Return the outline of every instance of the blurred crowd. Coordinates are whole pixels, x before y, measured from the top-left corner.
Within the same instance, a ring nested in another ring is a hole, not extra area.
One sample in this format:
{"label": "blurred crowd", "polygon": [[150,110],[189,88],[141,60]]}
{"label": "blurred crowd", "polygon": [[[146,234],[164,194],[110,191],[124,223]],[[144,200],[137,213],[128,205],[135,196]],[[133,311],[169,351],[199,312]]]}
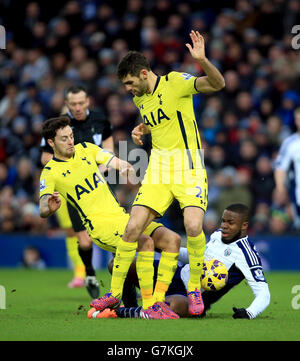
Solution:
{"label": "blurred crowd", "polygon": [[[226,86],[222,91],[207,95],[199,94],[194,97],[195,112],[204,150],[209,182],[208,210],[205,219],[205,231],[209,233],[217,228],[222,210],[231,203],[241,202],[250,206],[253,215],[250,227],[251,234],[269,233],[280,234],[292,231],[292,217],[288,199],[279,199],[274,191],[273,163],[281,143],[294,129],[294,110],[300,106],[300,52],[292,48],[292,26],[300,23],[300,2],[296,0],[248,0],[226,1],[226,8],[217,7],[214,1],[128,0],[122,2],[94,0],[51,1],[46,6],[40,1],[3,0],[0,5],[0,23],[6,25],[6,49],[0,53],[0,232],[18,232],[45,233],[55,227],[55,220],[43,220],[38,215],[41,127],[44,120],[60,113],[64,105],[64,90],[71,85],[78,84],[85,86],[92,100],[92,108],[104,110],[112,126],[117,155],[119,141],[128,141],[128,151],[135,147],[130,138],[131,129],[140,121],[137,109],[116,77],[116,66],[123,55],[129,50],[140,50],[147,56],[155,73],[164,74],[174,70],[202,76],[202,69],[191,57],[185,43],[189,42],[190,29],[198,30],[205,37],[207,58],[224,74]],[[113,187],[121,204],[128,209],[137,191],[137,186],[127,184]],[[166,225],[183,232],[181,212],[176,201],[163,218]],[[149,138],[144,146],[148,152],[152,143]]]}

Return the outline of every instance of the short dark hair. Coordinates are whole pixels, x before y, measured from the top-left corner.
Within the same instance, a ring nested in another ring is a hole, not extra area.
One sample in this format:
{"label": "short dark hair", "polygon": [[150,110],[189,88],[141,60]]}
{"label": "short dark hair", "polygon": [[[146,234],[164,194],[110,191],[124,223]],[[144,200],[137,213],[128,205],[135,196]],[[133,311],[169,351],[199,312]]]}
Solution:
{"label": "short dark hair", "polygon": [[117,70],[117,75],[119,79],[123,79],[125,77],[129,74],[133,76],[139,76],[141,70],[144,69],[150,71],[150,66],[149,62],[145,56],[141,53],[136,51],[129,51],[122,59],[118,65]]}
{"label": "short dark hair", "polygon": [[70,126],[70,120],[69,118],[65,116],[60,116],[62,117],[51,118],[47,120],[43,123],[42,130],[42,137],[45,139],[46,143],[48,139],[54,140],[55,137],[58,129],[61,129],[67,127],[65,126]]}
{"label": "short dark hair", "polygon": [[246,205],[239,203],[234,203],[236,204],[232,204],[227,207],[226,207],[225,211],[226,210],[239,214],[243,219],[243,221],[248,222],[249,222],[250,215],[250,211],[248,207]]}
{"label": "short dark hair", "polygon": [[86,93],[87,96],[87,92],[86,88],[80,85],[74,85],[67,88],[67,90],[65,92],[65,99],[67,99],[67,98],[70,93],[75,94],[77,94],[82,91]]}

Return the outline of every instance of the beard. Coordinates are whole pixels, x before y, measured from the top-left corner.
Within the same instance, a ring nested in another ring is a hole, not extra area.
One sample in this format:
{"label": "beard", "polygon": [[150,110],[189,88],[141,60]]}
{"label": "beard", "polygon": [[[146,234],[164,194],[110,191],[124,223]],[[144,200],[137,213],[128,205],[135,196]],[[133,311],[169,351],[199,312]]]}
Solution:
{"label": "beard", "polygon": [[136,96],[140,97],[144,95],[145,94],[150,93],[149,85],[148,84],[146,80],[140,80],[140,81],[139,85],[137,89]]}

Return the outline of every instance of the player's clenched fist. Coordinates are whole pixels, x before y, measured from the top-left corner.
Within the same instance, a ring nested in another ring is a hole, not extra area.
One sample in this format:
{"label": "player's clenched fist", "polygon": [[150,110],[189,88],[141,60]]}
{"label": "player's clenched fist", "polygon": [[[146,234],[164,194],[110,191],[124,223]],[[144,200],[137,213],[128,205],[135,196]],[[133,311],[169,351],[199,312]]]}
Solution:
{"label": "player's clenched fist", "polygon": [[54,192],[48,199],[48,203],[49,209],[52,214],[52,212],[54,213],[61,205],[61,200],[59,194],[59,192]]}

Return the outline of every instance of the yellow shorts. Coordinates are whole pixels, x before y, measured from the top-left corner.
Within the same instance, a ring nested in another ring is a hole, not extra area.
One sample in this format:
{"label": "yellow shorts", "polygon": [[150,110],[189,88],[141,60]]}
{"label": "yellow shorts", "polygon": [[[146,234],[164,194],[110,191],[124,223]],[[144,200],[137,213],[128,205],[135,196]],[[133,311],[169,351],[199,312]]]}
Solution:
{"label": "yellow shorts", "polygon": [[[102,216],[97,219],[93,219],[92,222],[94,228],[89,233],[92,240],[95,244],[101,248],[110,252],[115,253],[118,244],[121,240],[130,217],[130,215],[126,213],[113,217],[111,216]],[[163,224],[156,222],[151,222],[147,227],[143,233],[149,236],[153,233],[153,231],[159,227],[163,226]]]}
{"label": "yellow shorts", "polygon": [[191,206],[198,207],[206,211],[207,207],[208,186],[207,179],[206,170],[202,168],[182,171],[175,171],[170,174],[161,173],[158,175],[154,173],[160,173],[149,169],[147,170],[145,177],[133,203],[133,205],[140,205],[145,206],[155,211],[160,216],[162,216],[174,200],[177,199],[182,210],[187,207]]}

